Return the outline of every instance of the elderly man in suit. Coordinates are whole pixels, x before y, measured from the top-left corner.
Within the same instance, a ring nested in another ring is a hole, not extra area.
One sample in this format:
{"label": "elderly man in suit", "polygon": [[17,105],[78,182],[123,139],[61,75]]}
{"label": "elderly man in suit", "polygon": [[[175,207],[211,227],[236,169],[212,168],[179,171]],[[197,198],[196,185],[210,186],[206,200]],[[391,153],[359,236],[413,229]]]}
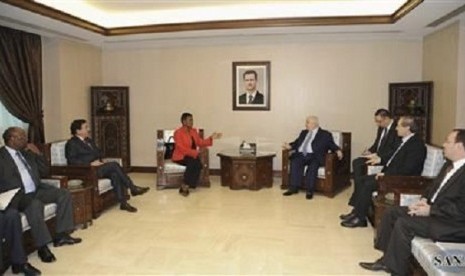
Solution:
{"label": "elderly man in suit", "polygon": [[98,166],[97,172],[99,177],[105,178],[109,178],[120,204],[120,209],[130,212],[137,212],[137,209],[128,203],[124,194],[124,189],[130,189],[132,196],[137,196],[145,193],[150,189],[147,187],[137,187],[126,174],[118,163],[114,162],[102,162],[102,156],[100,150],[94,142],[89,136],[89,132],[90,130],[86,120],[78,119],[71,122],[70,130],[73,137],[68,140],[65,147],[65,154],[69,165],[85,165]]}
{"label": "elderly man in suit", "polygon": [[40,269],[39,270],[27,262],[27,257],[23,248],[22,239],[22,227],[20,215],[17,210],[12,209],[8,209],[4,211],[0,211],[0,275],[6,269],[3,265],[3,257],[2,253],[3,245],[3,240],[5,240],[6,246],[10,251],[10,258],[12,265],[12,272],[15,274],[22,273],[27,276],[41,275]]}
{"label": "elderly man in suit", "polygon": [[[352,163],[354,184],[361,183],[360,178],[365,175],[367,158],[373,154],[377,154],[381,159],[387,160],[390,158],[400,143],[400,138],[397,134],[396,128],[397,126],[397,121],[393,119],[389,111],[381,108],[375,111],[374,120],[378,128],[376,138],[372,146],[364,151],[361,157],[354,159]],[[354,196],[349,201],[349,206],[354,206]],[[355,185],[354,190],[358,190],[360,188]],[[357,194],[355,191],[353,195]]]}
{"label": "elderly man in suit", "polygon": [[290,188],[282,195],[289,196],[298,193],[299,188],[301,183],[305,168],[307,166],[307,171],[305,177],[306,195],[306,199],[311,200],[313,196],[314,189],[317,179],[318,168],[324,164],[324,158],[326,153],[330,150],[337,153],[339,159],[343,159],[343,154],[339,147],[335,143],[331,133],[319,127],[319,121],[317,116],[308,116],[306,120],[306,129],[302,131],[295,141],[291,143],[286,143],[282,146],[287,149],[294,150],[290,158]]}
{"label": "elderly man in suit", "polygon": [[407,207],[393,206],[385,211],[380,225],[377,230],[377,238],[375,242],[375,248],[383,252],[384,256],[372,263],[363,262],[359,265],[366,269],[374,271],[383,270],[394,275],[409,275],[409,260],[411,253],[411,242],[415,235],[441,242],[465,242],[465,129],[454,129],[447,137],[443,145],[444,155],[448,160],[431,186],[425,192],[419,201]]}
{"label": "elderly man in suit", "polygon": [[376,154],[370,155],[367,162],[373,164],[380,164],[384,166],[381,173],[374,175],[367,175],[356,179],[355,187],[359,187],[353,191],[352,200],[354,208],[349,214],[339,216],[342,220],[341,225],[345,227],[366,227],[367,223],[366,218],[371,201],[373,192],[377,190],[377,179],[385,175],[420,175],[423,169],[424,161],[426,157],[426,146],[417,133],[419,129],[413,117],[409,116],[404,116],[399,119],[398,124],[396,128],[398,136],[401,137],[401,142],[390,158],[383,157]]}
{"label": "elderly man in suit", "polygon": [[24,213],[28,221],[31,228],[31,232],[38,250],[38,254],[43,262],[52,262],[57,260],[47,245],[52,239],[44,219],[44,205],[50,203],[57,203],[56,216],[56,234],[53,243],[55,247],[70,244],[80,243],[82,239],[70,237],[69,233],[74,230],[73,211],[71,194],[68,190],[59,188],[40,182],[40,177],[48,173],[48,168],[47,163],[44,157],[34,144],[27,144],[26,134],[23,129],[16,127],[10,127],[2,134],[6,146],[0,147],[0,192],[4,192],[16,188],[20,189],[11,201],[8,207]]}

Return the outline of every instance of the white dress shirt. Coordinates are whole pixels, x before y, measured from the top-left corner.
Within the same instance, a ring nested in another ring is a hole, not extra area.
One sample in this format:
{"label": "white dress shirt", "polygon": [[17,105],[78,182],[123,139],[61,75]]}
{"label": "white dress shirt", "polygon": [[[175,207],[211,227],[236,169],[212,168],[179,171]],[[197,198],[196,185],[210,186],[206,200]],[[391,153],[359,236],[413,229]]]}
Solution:
{"label": "white dress shirt", "polygon": [[443,187],[454,174],[465,164],[465,159],[461,159],[454,162],[453,163],[453,167],[445,176],[443,180],[440,185],[431,199],[431,202],[434,203],[434,202],[437,197],[439,193]]}
{"label": "white dress shirt", "polygon": [[13,149],[7,146],[6,147],[6,148],[10,154],[14,161],[19,171],[21,178],[25,191],[26,194],[32,192],[36,191],[36,187],[29,170],[24,163],[27,162],[23,156],[24,160],[24,162],[18,157],[17,154],[18,153],[22,155],[20,152]]}

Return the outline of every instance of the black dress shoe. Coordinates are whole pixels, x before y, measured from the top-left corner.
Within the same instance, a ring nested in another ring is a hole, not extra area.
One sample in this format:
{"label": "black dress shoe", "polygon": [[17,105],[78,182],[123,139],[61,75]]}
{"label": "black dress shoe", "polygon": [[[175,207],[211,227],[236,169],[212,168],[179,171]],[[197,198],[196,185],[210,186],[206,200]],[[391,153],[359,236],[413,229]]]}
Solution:
{"label": "black dress shoe", "polygon": [[189,188],[185,188],[181,187],[179,190],[179,192],[182,196],[186,197],[189,196],[190,193]]}
{"label": "black dress shoe", "polygon": [[38,254],[42,262],[49,263],[56,261],[56,257],[54,255],[47,246],[44,246],[38,249]]}
{"label": "black dress shoe", "polygon": [[313,193],[307,193],[306,195],[306,199],[309,200],[311,200],[313,197]]}
{"label": "black dress shoe", "polygon": [[346,221],[351,220],[356,217],[356,213],[355,215],[354,211],[350,211],[352,212],[346,214],[342,214],[338,217],[342,220]]}
{"label": "black dress shoe", "polygon": [[289,196],[295,194],[299,193],[297,192],[299,191],[295,190],[290,189],[283,193],[284,196]]}
{"label": "black dress shoe", "polygon": [[382,258],[381,258],[372,263],[368,262],[360,262],[359,265],[363,268],[372,271],[384,271],[388,273],[390,273],[390,271],[386,266],[384,263]]}
{"label": "black dress shoe", "polygon": [[137,208],[134,207],[129,204],[130,203],[124,202],[126,203],[121,203],[120,205],[120,209],[123,210],[133,213],[137,212]]}
{"label": "black dress shoe", "polygon": [[16,264],[12,264],[12,270],[13,274],[17,274],[22,273],[26,276],[30,276],[41,275],[41,271],[36,268],[35,267],[28,263],[25,263],[20,265]]}
{"label": "black dress shoe", "polygon": [[367,223],[366,219],[361,219],[356,216],[350,220],[346,220],[341,222],[341,226],[350,228],[361,227],[367,227]]}
{"label": "black dress shoe", "polygon": [[148,187],[141,187],[135,186],[135,187],[132,191],[131,189],[131,194],[132,196],[136,196],[141,195],[147,192],[150,188]]}
{"label": "black dress shoe", "polygon": [[74,238],[72,237],[68,234],[63,234],[58,238],[53,241],[54,248],[55,247],[57,247],[65,245],[71,245],[76,244],[82,242],[82,239],[80,238]]}

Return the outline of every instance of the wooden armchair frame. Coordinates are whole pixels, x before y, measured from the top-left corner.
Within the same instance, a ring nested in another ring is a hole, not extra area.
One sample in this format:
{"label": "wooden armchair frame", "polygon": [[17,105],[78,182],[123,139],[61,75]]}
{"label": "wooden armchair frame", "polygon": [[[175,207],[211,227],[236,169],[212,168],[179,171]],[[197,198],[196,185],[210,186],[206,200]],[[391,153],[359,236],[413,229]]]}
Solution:
{"label": "wooden armchair frame", "polygon": [[[426,188],[433,183],[434,178],[422,176],[382,176],[377,180],[378,184],[378,195],[373,199],[374,211],[374,217],[373,222],[375,227],[380,223],[384,211],[390,206],[399,206],[401,202],[401,195],[405,194],[414,195],[422,195]],[[389,194],[393,194],[393,198],[386,197]]]}
{"label": "wooden armchair frame", "polygon": [[[185,172],[167,172],[166,169],[167,162],[172,162],[164,159],[165,151],[157,148],[157,174],[156,185],[157,189],[172,188],[179,188],[184,181],[183,176]],[[199,157],[203,166],[199,181],[199,186],[204,187],[210,187],[209,172],[209,153],[208,148],[201,148],[199,153]],[[157,132],[157,140],[164,140],[164,130],[160,128]],[[202,139],[204,136],[204,130],[199,128],[199,135]]]}
{"label": "wooden armchair frame", "polygon": [[[68,179],[79,179],[83,181],[84,185],[92,187],[92,216],[95,220],[105,209],[117,203],[116,195],[112,189],[101,194],[100,195],[98,186],[99,178],[97,172],[98,166],[82,165],[50,165],[50,173],[53,175],[63,175],[68,177]],[[51,143],[46,143],[43,148],[43,151],[48,162],[51,164]],[[126,190],[125,192],[126,196],[129,197]]]}
{"label": "wooden armchair frame", "polygon": [[[341,149],[344,156],[342,160],[338,160],[336,153],[327,153],[325,157],[325,178],[318,178],[317,185],[316,183],[315,191],[321,192],[326,196],[331,198],[335,196],[336,193],[349,186],[350,186],[350,172],[351,150],[351,132],[342,132],[342,145]],[[281,188],[286,190],[289,186],[289,182],[290,156],[292,151],[283,148],[282,153],[282,183]],[[302,178],[302,185],[303,187],[304,178]]]}

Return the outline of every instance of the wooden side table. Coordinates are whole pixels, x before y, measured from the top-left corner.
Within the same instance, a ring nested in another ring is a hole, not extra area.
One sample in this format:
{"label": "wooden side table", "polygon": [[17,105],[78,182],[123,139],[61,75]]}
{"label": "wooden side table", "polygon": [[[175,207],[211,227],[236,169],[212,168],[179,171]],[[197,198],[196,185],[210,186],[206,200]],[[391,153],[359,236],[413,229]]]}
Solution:
{"label": "wooden side table", "polygon": [[92,187],[84,187],[80,186],[82,187],[68,188],[72,196],[73,206],[74,222],[75,226],[81,225],[82,229],[86,229],[88,225],[92,225]]}
{"label": "wooden side table", "polygon": [[226,151],[216,154],[220,157],[221,169],[221,182],[222,186],[228,186],[234,190],[246,188],[252,190],[258,190],[264,187],[272,188],[273,178],[273,159],[276,155],[273,153],[258,153],[254,155],[250,154],[242,155],[237,151]]}

